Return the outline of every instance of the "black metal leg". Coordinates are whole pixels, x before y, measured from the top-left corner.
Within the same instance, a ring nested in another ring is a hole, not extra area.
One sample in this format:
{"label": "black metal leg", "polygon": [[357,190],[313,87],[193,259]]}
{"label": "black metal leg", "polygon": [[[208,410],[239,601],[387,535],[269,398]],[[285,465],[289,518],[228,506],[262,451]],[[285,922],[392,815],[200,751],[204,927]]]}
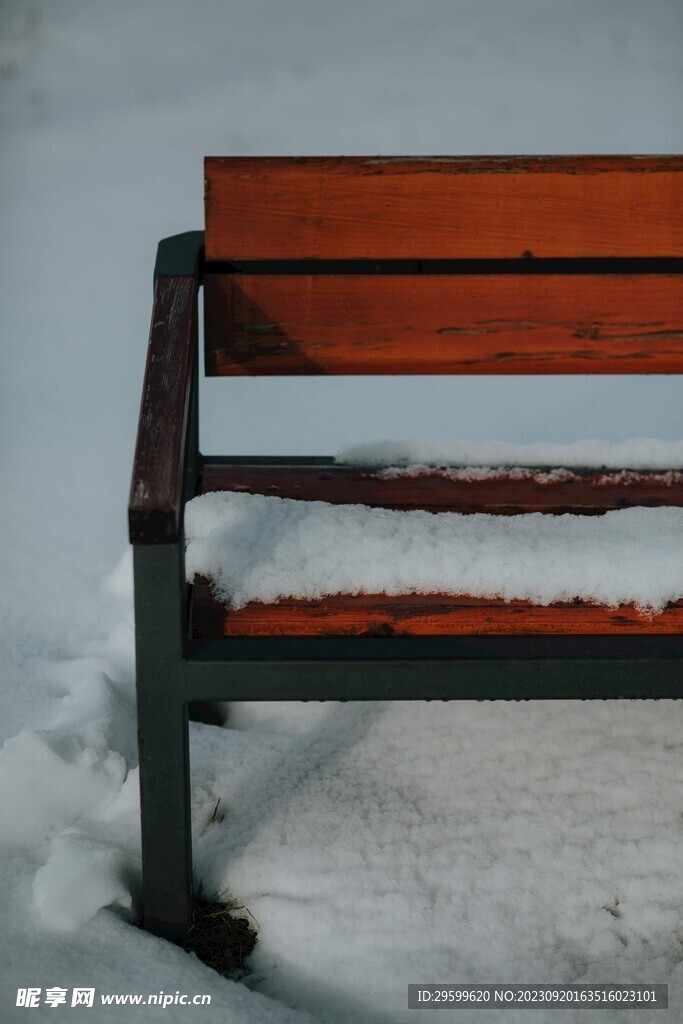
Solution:
{"label": "black metal leg", "polygon": [[184,632],[182,557],[178,544],[136,546],[134,550],[135,566],[136,648],[141,801],[143,873],[143,913],[145,929],[175,941],[183,938],[190,926],[192,903],[192,863],[189,786],[188,719],[182,660],[182,639]]}
{"label": "black metal leg", "polygon": [[181,939],[187,933],[191,920],[191,885],[192,863],[189,804],[187,733],[187,706],[173,702],[143,701],[139,705],[140,779],[142,811],[143,895],[144,928],[173,940]]}

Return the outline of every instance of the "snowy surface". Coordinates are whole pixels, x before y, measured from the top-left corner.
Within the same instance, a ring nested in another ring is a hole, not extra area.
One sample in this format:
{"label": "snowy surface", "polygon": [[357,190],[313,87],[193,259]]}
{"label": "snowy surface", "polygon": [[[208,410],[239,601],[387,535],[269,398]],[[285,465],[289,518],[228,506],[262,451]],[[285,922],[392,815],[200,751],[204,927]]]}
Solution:
{"label": "snowy surface", "polygon": [[194,498],[186,507],[186,569],[189,583],[199,574],[209,578],[219,599],[237,609],[250,601],[272,602],[284,597],[319,598],[334,594],[371,594],[440,593],[528,601],[541,605],[577,599],[610,606],[632,603],[643,612],[655,613],[683,596],[683,508],[634,508],[608,512],[602,516],[527,514],[512,516],[393,510],[229,492],[212,492]]}
{"label": "snowy surface", "polygon": [[[132,616],[125,509],[149,318],[154,248],[159,237],[201,226],[203,154],[682,152],[683,10],[678,0],[435,0],[415,1],[237,0],[4,0],[0,5],[0,302],[1,636],[0,872],[1,1020],[77,1019],[69,1008],[14,1008],[16,986],[95,986],[99,993],[212,993],[213,1005],[196,1016],[223,1024],[400,1022],[408,980],[669,981],[674,1015],[683,1000],[679,704],[633,703],[250,705],[232,709],[227,729],[192,727],[193,803],[197,867],[207,885],[228,886],[259,920],[260,943],[249,985],[226,982],[185,954],[129,925],[139,887]],[[375,436],[568,441],[581,437],[683,436],[679,380],[654,378],[241,379],[203,382],[202,444],[205,452],[324,454]],[[78,1010],[92,1021],[161,1019],[157,1010]],[[167,1021],[192,1020],[196,1013],[169,1007],[161,1015]],[[601,1018],[645,1022],[649,1014],[627,1012]],[[566,1011],[561,1020],[597,1022],[595,1016]],[[218,796],[226,819],[208,825]],[[499,1012],[496,1024],[521,1018]]]}
{"label": "snowy surface", "polygon": [[336,463],[369,467],[538,467],[644,469],[674,470],[683,467],[683,440],[668,441],[642,438],[616,442],[597,440],[584,440],[565,443],[535,442],[526,444],[497,441],[472,442],[468,441],[380,441],[353,445],[341,450],[335,457]]}

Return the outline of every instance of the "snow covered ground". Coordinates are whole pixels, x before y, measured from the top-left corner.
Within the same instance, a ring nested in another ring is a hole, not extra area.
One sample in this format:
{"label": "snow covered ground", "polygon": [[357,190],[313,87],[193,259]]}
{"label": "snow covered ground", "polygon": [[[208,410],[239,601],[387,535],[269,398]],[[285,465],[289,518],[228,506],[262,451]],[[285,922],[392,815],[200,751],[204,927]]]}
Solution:
{"label": "snow covered ground", "polygon": [[[0,4],[0,328],[0,525],[2,684],[0,779],[2,1021],[54,1012],[15,1006],[17,987],[94,987],[102,993],[207,993],[211,1007],[167,1007],[164,1018],[236,1022],[388,1022],[414,1018],[404,1008],[408,981],[669,981],[672,1007],[683,1004],[683,899],[680,880],[682,752],[677,703],[247,705],[233,710],[226,729],[192,727],[193,801],[198,870],[208,886],[228,886],[257,919],[261,937],[248,982],[226,982],[189,956],[127,924],[139,881],[130,579],[126,556],[125,509],[151,295],[150,274],[158,237],[201,226],[203,154],[340,153],[681,152],[683,9],[678,0],[350,0],[338,5],[320,0],[194,0],[3,0]],[[202,432],[204,451],[326,453],[376,437],[416,437],[568,442],[582,437],[681,437],[679,385],[675,379],[245,380],[205,382]],[[55,1019],[155,1020],[157,1009],[54,1007]],[[648,1013],[622,1011],[619,1021],[648,1020]],[[209,824],[218,796],[226,819]],[[562,1020],[595,1019],[566,1010]]]}

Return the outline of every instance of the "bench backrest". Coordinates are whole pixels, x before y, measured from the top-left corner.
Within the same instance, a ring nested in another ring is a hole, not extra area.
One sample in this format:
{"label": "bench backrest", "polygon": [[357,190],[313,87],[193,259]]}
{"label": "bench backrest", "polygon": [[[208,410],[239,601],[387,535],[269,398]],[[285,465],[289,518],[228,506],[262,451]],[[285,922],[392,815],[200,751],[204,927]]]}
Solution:
{"label": "bench backrest", "polygon": [[208,375],[492,373],[683,373],[683,157],[495,157],[206,158],[205,364]]}

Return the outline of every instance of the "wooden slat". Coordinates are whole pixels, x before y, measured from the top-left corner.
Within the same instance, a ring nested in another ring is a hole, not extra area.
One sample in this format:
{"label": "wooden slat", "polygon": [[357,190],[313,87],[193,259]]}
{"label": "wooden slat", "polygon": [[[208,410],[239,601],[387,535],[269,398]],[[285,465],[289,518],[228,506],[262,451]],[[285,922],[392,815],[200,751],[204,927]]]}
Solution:
{"label": "wooden slat", "polygon": [[430,635],[576,635],[683,634],[683,601],[672,604],[660,614],[650,618],[627,606],[611,609],[579,602],[540,606],[521,601],[501,601],[434,594],[391,597],[384,595],[341,595],[319,600],[284,600],[271,605],[252,603],[238,610],[227,610],[214,600],[207,582],[201,581],[193,587],[193,634],[196,638],[290,636],[359,636],[376,637]]}
{"label": "wooden slat", "polygon": [[479,275],[301,276],[215,274],[205,279],[206,365],[208,375],[511,373],[670,373],[683,371],[683,278],[676,274]]}
{"label": "wooden slat", "polygon": [[206,191],[206,253],[208,260],[364,258],[519,258],[529,254],[541,258],[568,257],[683,256],[683,158],[678,156],[475,157],[207,158],[205,165]]}
{"label": "wooden slat", "polygon": [[421,508],[431,511],[484,512],[496,514],[514,514],[528,512],[595,514],[636,505],[683,507],[683,472],[651,473],[607,472],[553,474],[531,471],[525,476],[503,472],[483,479],[452,478],[447,474],[435,472],[414,476],[384,477],[380,473],[342,466],[232,465],[208,462],[204,467],[200,487],[201,493],[220,490],[242,491],[303,500],[320,500],[336,504],[358,503],[372,506],[398,509]]}

